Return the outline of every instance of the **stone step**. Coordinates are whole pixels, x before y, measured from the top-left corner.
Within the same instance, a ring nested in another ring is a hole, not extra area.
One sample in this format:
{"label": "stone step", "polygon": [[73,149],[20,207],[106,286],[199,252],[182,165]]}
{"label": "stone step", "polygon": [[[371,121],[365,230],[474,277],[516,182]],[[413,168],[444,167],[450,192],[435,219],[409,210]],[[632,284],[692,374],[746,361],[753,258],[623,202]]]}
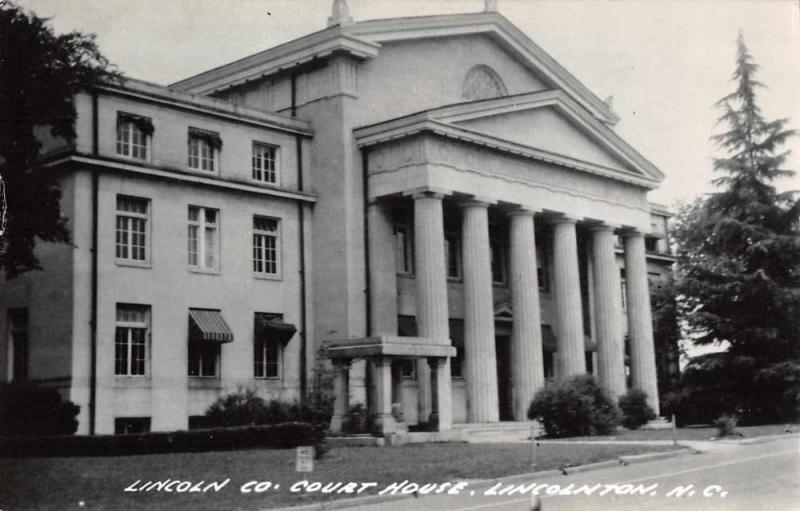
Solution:
{"label": "stone step", "polygon": [[650,421],[641,427],[641,429],[650,430],[654,430],[671,429],[672,425],[671,421],[664,417],[660,417]]}

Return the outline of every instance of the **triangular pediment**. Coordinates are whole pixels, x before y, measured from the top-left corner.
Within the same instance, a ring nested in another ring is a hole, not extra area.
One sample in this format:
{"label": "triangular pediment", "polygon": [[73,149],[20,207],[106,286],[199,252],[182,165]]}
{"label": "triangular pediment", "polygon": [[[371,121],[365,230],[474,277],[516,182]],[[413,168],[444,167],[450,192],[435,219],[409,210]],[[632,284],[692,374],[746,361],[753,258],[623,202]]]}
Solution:
{"label": "triangular pediment", "polygon": [[651,179],[660,180],[664,175],[652,164],[603,123],[599,122],[561,91],[546,91],[448,106],[429,112],[430,117],[440,122],[494,138],[504,140],[540,151],[627,174],[632,174]]}

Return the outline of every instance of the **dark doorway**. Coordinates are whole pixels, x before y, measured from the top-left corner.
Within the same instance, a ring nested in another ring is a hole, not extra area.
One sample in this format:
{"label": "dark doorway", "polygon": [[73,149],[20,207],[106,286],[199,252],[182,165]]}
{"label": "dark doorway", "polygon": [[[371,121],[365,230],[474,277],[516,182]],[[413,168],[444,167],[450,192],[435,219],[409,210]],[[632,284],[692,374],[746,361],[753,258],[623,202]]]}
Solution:
{"label": "dark doorway", "polygon": [[496,352],[498,387],[499,415],[500,421],[513,421],[512,392],[511,367],[510,344],[510,337],[506,335],[497,335],[495,339],[496,345]]}

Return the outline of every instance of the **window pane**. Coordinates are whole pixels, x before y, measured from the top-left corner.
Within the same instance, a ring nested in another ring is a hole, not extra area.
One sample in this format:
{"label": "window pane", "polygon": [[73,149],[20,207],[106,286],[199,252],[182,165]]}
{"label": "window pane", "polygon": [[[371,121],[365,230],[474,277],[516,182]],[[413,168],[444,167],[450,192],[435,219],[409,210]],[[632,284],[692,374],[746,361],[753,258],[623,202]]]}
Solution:
{"label": "window pane", "polygon": [[128,375],[128,328],[123,328],[117,327],[115,337],[115,374],[120,375]]}

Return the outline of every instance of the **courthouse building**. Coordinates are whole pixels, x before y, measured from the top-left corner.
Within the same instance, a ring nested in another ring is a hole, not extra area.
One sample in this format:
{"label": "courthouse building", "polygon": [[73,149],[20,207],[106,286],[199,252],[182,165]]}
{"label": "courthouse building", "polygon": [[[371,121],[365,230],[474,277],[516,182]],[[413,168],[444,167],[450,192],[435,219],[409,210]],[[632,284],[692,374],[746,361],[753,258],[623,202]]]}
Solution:
{"label": "courthouse building", "polygon": [[612,397],[631,387],[644,389],[657,410],[658,400],[648,278],[663,278],[672,262],[666,240],[666,211],[647,202],[647,193],[659,185],[663,173],[613,131],[618,118],[610,108],[486,1],[485,12],[353,22],[344,0],[335,0],[327,28],[164,87],[132,80],[77,95],[77,139],[73,146],[42,136],[48,165],[61,176],[64,214],[69,218],[73,245],[38,244],[37,253],[44,268],[4,282],[0,296],[4,380],[27,379],[55,387],[81,407],[79,433],[182,429],[202,424],[202,413],[217,397],[245,386],[267,398],[297,400],[310,388],[317,350],[324,344],[336,370],[334,430],[353,403],[367,402],[378,433],[389,434],[420,422],[446,432],[454,424],[524,420],[533,394],[549,380],[592,371]]}

